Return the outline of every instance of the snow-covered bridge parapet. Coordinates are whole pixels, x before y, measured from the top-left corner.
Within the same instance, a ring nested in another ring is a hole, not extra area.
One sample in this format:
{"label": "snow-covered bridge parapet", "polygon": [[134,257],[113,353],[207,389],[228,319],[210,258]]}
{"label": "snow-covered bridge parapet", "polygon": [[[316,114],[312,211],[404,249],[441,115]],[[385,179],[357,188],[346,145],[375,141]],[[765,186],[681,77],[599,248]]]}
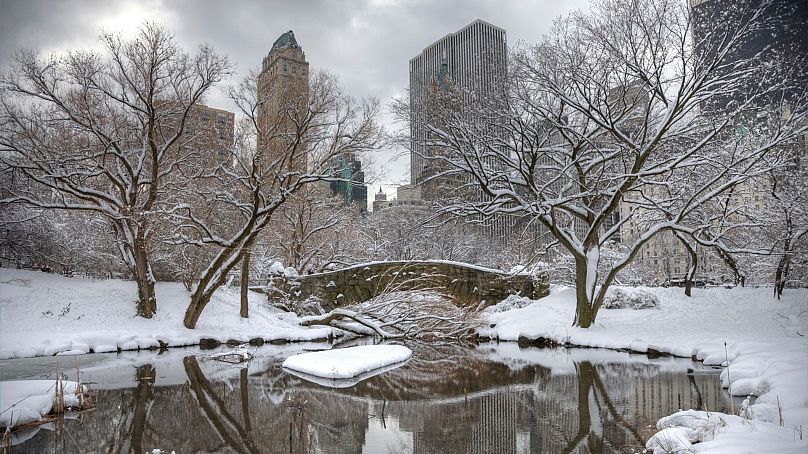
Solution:
{"label": "snow-covered bridge parapet", "polygon": [[385,292],[398,291],[428,290],[433,289],[451,297],[460,307],[486,307],[497,303],[514,293],[534,299],[547,296],[550,283],[546,274],[509,273],[499,270],[457,262],[435,260],[430,261],[394,261],[365,263],[330,272],[299,276],[284,283],[286,296],[300,300],[314,296],[321,299],[323,307],[328,310],[349,304],[368,300]]}

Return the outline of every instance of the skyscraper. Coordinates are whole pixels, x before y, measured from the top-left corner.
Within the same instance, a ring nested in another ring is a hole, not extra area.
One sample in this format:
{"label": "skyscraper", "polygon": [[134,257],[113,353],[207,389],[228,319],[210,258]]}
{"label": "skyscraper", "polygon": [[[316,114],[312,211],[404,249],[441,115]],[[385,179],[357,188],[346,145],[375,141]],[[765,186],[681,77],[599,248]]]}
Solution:
{"label": "skyscraper", "polygon": [[297,42],[292,30],[284,33],[274,42],[268,55],[263,59],[262,70],[257,80],[257,87],[260,100],[258,115],[259,130],[258,135],[258,150],[266,153],[266,162],[272,162],[294,148],[294,154],[285,165],[290,169],[301,171],[305,170],[307,157],[305,150],[305,144],[291,147],[295,132],[295,119],[306,115],[308,104],[309,82],[309,64],[301,47]]}
{"label": "skyscraper", "polygon": [[[502,92],[506,72],[507,50],[505,30],[481,20],[476,20],[455,33],[451,33],[431,44],[409,62],[411,125],[411,184],[422,185],[429,175],[429,151],[423,142],[427,135],[427,125],[429,99],[436,95],[436,91],[452,90],[457,96],[458,109],[462,109],[486,96]],[[424,197],[430,197],[428,190]]]}
{"label": "skyscraper", "polygon": [[[745,69],[764,69],[735,87],[725,87],[726,92],[713,97],[704,107],[705,113],[730,111],[745,102],[750,94],[765,94],[755,99],[749,107],[759,108],[782,99],[790,101],[803,96],[808,82],[808,0],[689,0],[693,15],[692,32],[695,50],[699,56],[714,57],[728,37],[734,35],[741,26],[748,23],[754,24],[747,36],[728,53],[717,73]],[[785,80],[790,82],[784,86],[779,86]]]}
{"label": "skyscraper", "polygon": [[189,137],[194,137],[193,146],[205,151],[199,156],[210,164],[219,164],[232,159],[231,151],[234,141],[234,133],[235,113],[201,104],[194,104],[190,110],[186,123],[184,134]]}
{"label": "skyscraper", "polygon": [[362,213],[367,212],[367,187],[364,180],[364,174],[361,161],[356,157],[354,153],[347,153],[334,157],[331,161],[331,175],[340,179],[329,183],[331,194],[340,197],[346,205],[353,205]]}

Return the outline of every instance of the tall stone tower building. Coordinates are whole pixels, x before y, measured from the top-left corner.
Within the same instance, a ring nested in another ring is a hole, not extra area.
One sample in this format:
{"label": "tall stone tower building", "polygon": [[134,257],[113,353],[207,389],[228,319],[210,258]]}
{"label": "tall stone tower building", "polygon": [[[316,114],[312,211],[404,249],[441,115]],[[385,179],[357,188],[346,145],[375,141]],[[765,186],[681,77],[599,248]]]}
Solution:
{"label": "tall stone tower building", "polygon": [[307,112],[309,88],[309,64],[305,58],[305,54],[295,38],[292,30],[284,33],[274,42],[268,55],[263,59],[262,70],[257,81],[257,90],[261,101],[258,112],[258,150],[266,154],[265,162],[270,163],[275,161],[286,153],[290,155],[287,161],[283,161],[283,166],[291,170],[305,171],[307,162],[306,143],[296,145],[296,119],[302,119]]}

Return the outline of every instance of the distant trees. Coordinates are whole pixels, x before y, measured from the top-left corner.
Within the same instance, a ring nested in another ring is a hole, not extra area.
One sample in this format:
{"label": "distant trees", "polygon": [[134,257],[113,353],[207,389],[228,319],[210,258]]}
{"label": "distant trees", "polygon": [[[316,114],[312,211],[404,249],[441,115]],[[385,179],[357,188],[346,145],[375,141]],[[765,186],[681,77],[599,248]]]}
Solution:
{"label": "distant trees", "polygon": [[768,212],[772,218],[770,234],[774,243],[774,250],[778,258],[774,275],[774,296],[779,299],[788,282],[790,274],[797,270],[796,276],[801,276],[805,285],[805,272],[808,265],[808,189],[806,185],[808,178],[808,155],[797,152],[789,164],[771,175],[771,192],[767,198]]}
{"label": "distant trees", "polygon": [[17,205],[12,205],[0,210],[0,264],[9,267],[36,267],[70,276],[76,273],[100,277],[123,274],[124,270],[114,244],[111,229],[107,221],[101,217],[82,213],[63,211],[45,210]]}
{"label": "distant trees", "polygon": [[476,263],[481,260],[489,260],[488,256],[479,250],[485,239],[475,226],[465,224],[460,220],[442,216],[437,216],[433,208],[427,205],[399,205],[386,208],[378,213],[372,213],[363,223],[363,242],[366,246],[368,258],[375,260],[414,260],[437,259]]}
{"label": "distant trees", "polygon": [[1,202],[5,206],[17,204],[43,209],[90,213],[105,220],[114,234],[118,252],[136,280],[138,287],[137,314],[150,319],[157,310],[150,252],[154,246],[155,229],[164,198],[165,181],[189,155],[183,148],[183,133],[192,106],[201,101],[210,87],[221,80],[229,71],[228,60],[204,45],[192,56],[179,47],[171,33],[158,25],[146,24],[133,39],[124,39],[114,34],[103,34],[100,39],[104,54],[74,50],[59,58],[43,59],[36,52],[21,50],[11,60],[11,69],[0,81],[0,171],[25,180],[26,184],[6,188]]}
{"label": "distant trees", "polygon": [[264,241],[283,264],[295,268],[299,273],[317,272],[330,267],[343,266],[361,261],[364,254],[360,231],[362,218],[358,207],[346,205],[342,198],[332,195],[327,182],[310,186],[293,197],[271,223]]}
{"label": "distant trees", "polygon": [[[591,13],[575,13],[557,22],[548,36],[535,46],[517,50],[512,57],[506,92],[487,95],[468,93],[477,100],[460,110],[450,103],[437,113],[441,120],[423,125],[430,134],[415,139],[432,151],[442,179],[459,175],[483,189],[484,198],[460,200],[443,208],[445,212],[464,217],[491,217],[504,214],[529,216],[543,225],[574,260],[577,305],[574,326],[591,327],[609,287],[649,241],[663,232],[674,231],[710,244],[714,228],[735,223],[734,212],[711,209],[737,187],[786,164],[783,149],[805,131],[806,106],[803,98],[771,105],[790,80],[767,80],[767,84],[750,83],[768,75],[770,65],[761,65],[756,56],[729,61],[726,57],[747,39],[770,24],[755,8],[729,31],[717,30],[706,37],[714,46],[709,53],[693,51],[691,9],[679,0],[607,0],[596,3]],[[697,114],[701,108],[728,94],[739,94],[743,101],[711,116]],[[632,233],[621,238],[626,250],[623,258],[604,265],[603,249],[622,231]],[[744,125],[755,133],[737,134],[740,123],[764,101],[769,104],[767,120]]]}

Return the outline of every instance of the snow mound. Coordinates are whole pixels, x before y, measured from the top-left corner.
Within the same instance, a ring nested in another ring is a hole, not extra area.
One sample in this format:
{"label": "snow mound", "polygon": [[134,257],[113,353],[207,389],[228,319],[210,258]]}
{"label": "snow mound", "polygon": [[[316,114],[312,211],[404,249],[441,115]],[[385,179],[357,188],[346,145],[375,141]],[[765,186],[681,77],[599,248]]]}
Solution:
{"label": "snow mound", "polygon": [[497,304],[484,309],[484,312],[491,313],[495,313],[508,311],[525,307],[535,302],[535,300],[522,296],[511,294],[504,300]]}
{"label": "snow mound", "polygon": [[602,306],[605,309],[622,309],[629,308],[637,310],[641,309],[654,308],[659,307],[659,300],[656,295],[644,290],[633,288],[615,287],[610,289],[607,293]]}
{"label": "snow mound", "polygon": [[[734,453],[802,453],[808,448],[808,441],[800,440],[792,433],[793,429],[717,412],[686,410],[660,419],[657,424],[659,431],[646,443],[646,447],[655,454],[703,452]],[[692,446],[698,444],[698,449]]]}
{"label": "snow mound", "polygon": [[287,369],[286,372],[308,381],[325,387],[334,388],[347,388],[355,386],[360,382],[402,366],[404,363],[400,362],[379,368],[345,379],[340,379],[326,378],[308,374],[290,369]]}
{"label": "snow mound", "polygon": [[[0,382],[0,427],[13,427],[39,420],[50,413],[53,408],[56,396],[56,380],[18,380]],[[62,381],[65,408],[79,408],[81,404],[81,399],[77,392],[78,383],[71,381]],[[86,387],[81,387],[81,393],[86,392]]]}
{"label": "snow mound", "polygon": [[407,347],[398,345],[368,345],[361,346],[304,353],[289,357],[283,363],[283,367],[295,371],[314,376],[332,379],[347,379],[387,366],[405,361],[412,355],[412,351]]}

